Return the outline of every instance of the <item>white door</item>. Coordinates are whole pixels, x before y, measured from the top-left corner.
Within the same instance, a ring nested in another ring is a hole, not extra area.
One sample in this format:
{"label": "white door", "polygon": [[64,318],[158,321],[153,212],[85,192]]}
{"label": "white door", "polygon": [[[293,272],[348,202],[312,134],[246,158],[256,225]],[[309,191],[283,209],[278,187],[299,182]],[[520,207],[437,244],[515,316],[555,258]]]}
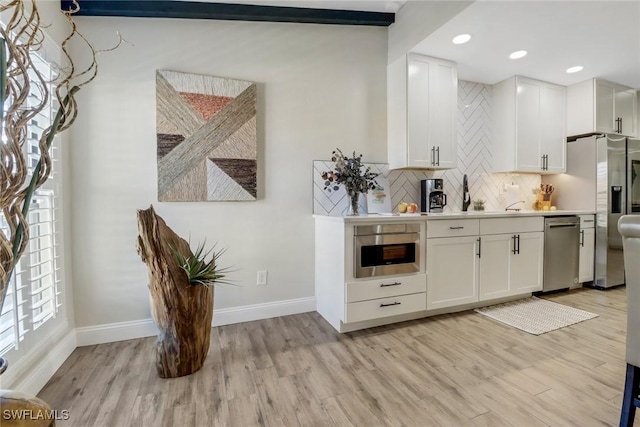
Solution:
{"label": "white door", "polygon": [[477,236],[467,237],[439,238],[427,239],[427,310],[454,306],[478,301],[478,273]]}
{"label": "white door", "polygon": [[487,235],[481,237],[480,248],[479,300],[481,301],[504,297],[510,295],[509,282],[510,271],[509,262],[513,245],[513,235],[508,235]]}
{"label": "white door", "polygon": [[621,119],[621,134],[628,136],[636,136],[637,134],[636,119],[637,121],[636,113],[637,105],[637,95],[635,90],[630,89],[628,90],[618,90],[615,94],[615,117]]}
{"label": "white door", "polygon": [[615,120],[614,116],[615,112],[615,89],[610,85],[605,82],[600,81],[596,81],[596,130],[607,133],[615,133]]}
{"label": "white door", "polygon": [[593,228],[581,229],[580,249],[579,256],[579,283],[589,282],[594,280],[594,259],[595,237],[595,229]]}
{"label": "white door", "polygon": [[542,154],[540,150],[540,134],[541,130],[544,126],[540,122],[540,104],[541,88],[539,83],[518,77],[516,95],[517,99],[516,114],[516,137],[517,141],[516,162],[516,170],[524,172],[540,172],[542,165]]}
{"label": "white door", "polygon": [[423,58],[412,54],[408,59],[407,104],[407,158],[408,162],[407,166],[412,167],[431,168],[434,164],[434,159],[429,142],[430,97],[431,97],[429,84],[431,69],[431,65],[427,58]]}
{"label": "white door", "polygon": [[519,238],[516,241],[516,253],[511,255],[510,295],[515,295],[538,291],[542,290],[543,266],[544,232],[518,233]]}
{"label": "white door", "polygon": [[457,163],[457,116],[458,112],[457,103],[457,69],[455,64],[443,61],[433,61],[432,66],[432,71],[430,83],[430,116],[429,120],[430,132],[429,140],[431,146],[435,147],[436,168],[445,169],[455,168]]}
{"label": "white door", "polygon": [[541,134],[541,155],[546,155],[546,168],[545,172],[560,173],[566,172],[566,87],[546,84],[541,87],[541,103],[540,107],[541,121],[542,125],[540,130]]}

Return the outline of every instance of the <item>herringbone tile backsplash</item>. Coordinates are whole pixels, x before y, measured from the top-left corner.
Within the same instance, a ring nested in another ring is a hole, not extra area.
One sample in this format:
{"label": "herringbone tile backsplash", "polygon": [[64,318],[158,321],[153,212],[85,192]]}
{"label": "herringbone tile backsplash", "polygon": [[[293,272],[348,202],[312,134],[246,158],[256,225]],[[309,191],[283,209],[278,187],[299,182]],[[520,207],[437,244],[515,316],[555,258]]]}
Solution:
{"label": "herringbone tile backsplash", "polygon": [[[539,188],[541,181],[540,175],[526,174],[491,173],[493,147],[491,133],[491,86],[479,83],[459,80],[458,85],[458,145],[457,150],[458,164],[456,169],[438,171],[400,170],[389,171],[387,165],[371,164],[372,168],[388,177],[390,187],[393,210],[402,201],[420,204],[420,180],[432,178],[442,178],[444,182],[444,190],[448,197],[448,204],[444,212],[458,212],[462,210],[463,175],[467,173],[470,193],[472,200],[480,199],[485,200],[485,210],[500,210],[505,208],[504,194],[505,186],[512,183],[519,185],[521,199],[526,202],[519,207],[529,210],[535,200],[534,189]],[[325,191],[319,172],[332,169],[332,162],[315,161],[314,166],[314,214],[343,216],[347,207],[346,195],[343,189],[329,194]],[[363,196],[360,201],[362,212],[366,212],[366,200]]]}

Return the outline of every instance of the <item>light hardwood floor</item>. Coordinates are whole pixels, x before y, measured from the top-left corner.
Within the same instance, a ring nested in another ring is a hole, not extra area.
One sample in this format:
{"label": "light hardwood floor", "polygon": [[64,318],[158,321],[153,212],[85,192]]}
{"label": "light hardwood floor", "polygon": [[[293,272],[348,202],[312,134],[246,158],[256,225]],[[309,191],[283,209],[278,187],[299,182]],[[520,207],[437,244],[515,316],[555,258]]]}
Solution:
{"label": "light hardwood floor", "polygon": [[210,353],[203,369],[192,376],[169,380],[157,378],[153,361],[154,338],[149,338],[77,348],[39,395],[55,409],[69,409],[71,418],[58,426],[298,426],[549,426],[613,426],[618,424],[625,369],[626,300],[624,287],[607,291],[581,290],[552,295],[548,299],[599,314],[598,318],[536,337],[471,312],[439,316],[339,335],[316,312],[213,328]]}

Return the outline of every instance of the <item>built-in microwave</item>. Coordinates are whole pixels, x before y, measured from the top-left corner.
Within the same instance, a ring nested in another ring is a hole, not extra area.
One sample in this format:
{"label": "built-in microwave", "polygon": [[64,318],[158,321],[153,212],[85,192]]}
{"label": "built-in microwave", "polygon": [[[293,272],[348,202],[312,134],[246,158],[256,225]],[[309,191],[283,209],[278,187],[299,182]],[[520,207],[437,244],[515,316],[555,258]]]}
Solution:
{"label": "built-in microwave", "polygon": [[405,274],[420,271],[420,223],[400,223],[398,224],[355,225],[354,246],[354,278],[361,278]]}

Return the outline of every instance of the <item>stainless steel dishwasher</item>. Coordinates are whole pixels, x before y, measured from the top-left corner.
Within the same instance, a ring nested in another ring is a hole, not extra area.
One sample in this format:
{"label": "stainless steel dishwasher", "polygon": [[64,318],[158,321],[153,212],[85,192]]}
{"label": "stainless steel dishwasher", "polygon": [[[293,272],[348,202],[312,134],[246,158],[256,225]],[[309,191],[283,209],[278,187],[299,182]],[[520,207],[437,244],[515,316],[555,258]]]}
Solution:
{"label": "stainless steel dishwasher", "polygon": [[543,276],[543,292],[553,291],[568,288],[573,284],[578,283],[579,261],[579,252],[580,222],[578,216],[558,216],[554,217],[546,217],[544,223],[544,253]]}

